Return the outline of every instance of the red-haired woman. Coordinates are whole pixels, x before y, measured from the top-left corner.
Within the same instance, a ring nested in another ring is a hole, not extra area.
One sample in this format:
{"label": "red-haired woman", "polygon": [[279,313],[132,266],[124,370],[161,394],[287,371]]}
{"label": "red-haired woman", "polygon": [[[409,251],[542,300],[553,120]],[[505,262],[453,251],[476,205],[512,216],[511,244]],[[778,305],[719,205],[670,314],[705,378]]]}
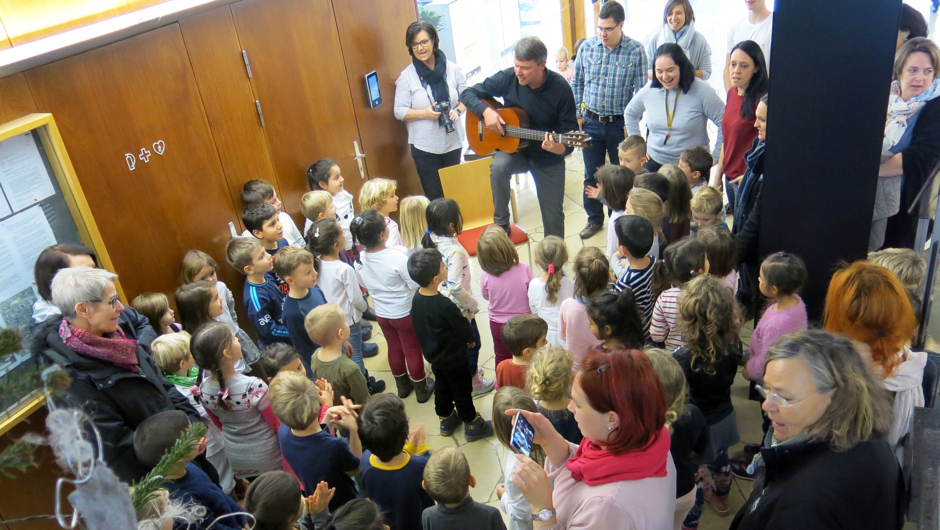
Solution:
{"label": "red-haired woman", "polygon": [[885,387],[894,394],[894,422],[888,439],[900,459],[902,455],[904,437],[910,429],[915,407],[924,407],[922,383],[927,354],[910,350],[910,343],[917,325],[912,305],[904,287],[896,277],[886,268],[863,261],[858,261],[836,272],[829,285],[824,312],[824,326],[827,331],[844,334],[852,340],[867,346],[862,353],[874,373],[882,380]]}
{"label": "red-haired woman", "polygon": [[673,527],[676,486],[674,464],[669,452],[670,436],[665,424],[667,407],[661,383],[648,357],[638,350],[603,352],[595,350],[588,354],[574,379],[569,410],[573,413],[584,438],[579,446],[565,441],[543,414],[509,409],[508,414],[522,413],[535,431],[534,442],[541,445],[547,456],[544,469],[528,457],[520,457],[513,479],[533,509],[534,528],[599,528],[660,529]]}

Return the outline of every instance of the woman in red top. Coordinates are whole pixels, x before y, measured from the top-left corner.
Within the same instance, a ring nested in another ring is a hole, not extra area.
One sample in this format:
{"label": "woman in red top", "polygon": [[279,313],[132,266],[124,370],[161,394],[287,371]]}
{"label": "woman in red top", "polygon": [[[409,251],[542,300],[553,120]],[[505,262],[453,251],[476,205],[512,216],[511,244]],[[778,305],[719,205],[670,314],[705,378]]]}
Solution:
{"label": "woman in red top", "polygon": [[744,155],[751,147],[756,138],[757,131],[754,127],[755,111],[761,97],[768,92],[768,78],[765,58],[759,45],[753,41],[748,40],[738,43],[732,50],[729,63],[732,88],[728,91],[725,109],[721,124],[723,139],[717,170],[711,185],[721,189],[723,182],[727,182],[727,191],[729,204],[733,205],[735,201],[734,195],[738,185],[746,170]]}

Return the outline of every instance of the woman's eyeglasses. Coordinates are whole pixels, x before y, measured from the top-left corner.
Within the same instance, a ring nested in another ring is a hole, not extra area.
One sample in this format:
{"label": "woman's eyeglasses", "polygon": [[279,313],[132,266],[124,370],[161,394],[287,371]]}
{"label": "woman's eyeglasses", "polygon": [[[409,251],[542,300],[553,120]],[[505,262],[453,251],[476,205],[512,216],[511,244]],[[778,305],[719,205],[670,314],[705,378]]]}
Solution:
{"label": "woman's eyeglasses", "polygon": [[103,302],[109,304],[112,309],[115,309],[117,304],[120,303],[119,295],[115,295],[115,296],[107,300],[97,299],[90,301],[96,303],[101,303]]}
{"label": "woman's eyeglasses", "polygon": [[411,47],[414,49],[423,48],[427,48],[431,43],[431,39],[427,39],[419,42],[414,42]]}
{"label": "woman's eyeglasses", "polygon": [[814,392],[803,398],[796,400],[789,400],[780,396],[775,392],[771,392],[759,384],[755,384],[755,388],[760,395],[766,400],[775,400],[782,409],[798,403],[806,399],[817,392]]}

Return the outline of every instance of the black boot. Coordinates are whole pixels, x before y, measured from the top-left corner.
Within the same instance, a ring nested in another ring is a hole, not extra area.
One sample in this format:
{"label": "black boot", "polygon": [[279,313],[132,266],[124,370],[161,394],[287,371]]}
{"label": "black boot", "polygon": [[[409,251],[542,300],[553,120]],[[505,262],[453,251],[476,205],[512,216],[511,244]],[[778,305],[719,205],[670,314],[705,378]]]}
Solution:
{"label": "black boot", "polygon": [[378,380],[371,376],[366,375],[367,379],[367,385],[370,395],[378,394],[384,392],[386,388],[386,384],[384,381]]}
{"label": "black boot", "polygon": [[455,409],[447,418],[439,417],[440,425],[440,434],[443,436],[452,436],[457,427],[463,422],[457,414]]}
{"label": "black boot", "polygon": [[408,374],[407,373],[399,376],[394,376],[397,388],[398,398],[404,399],[411,395],[414,388],[414,386]]}
{"label": "black boot", "polygon": [[419,403],[426,403],[432,396],[434,389],[434,381],[429,376],[419,381],[413,381],[413,386],[414,384],[416,398]]}
{"label": "black boot", "polygon": [[478,414],[476,418],[470,423],[465,424],[465,428],[464,432],[466,441],[471,442],[488,437],[493,435],[494,433],[491,421],[485,420]]}

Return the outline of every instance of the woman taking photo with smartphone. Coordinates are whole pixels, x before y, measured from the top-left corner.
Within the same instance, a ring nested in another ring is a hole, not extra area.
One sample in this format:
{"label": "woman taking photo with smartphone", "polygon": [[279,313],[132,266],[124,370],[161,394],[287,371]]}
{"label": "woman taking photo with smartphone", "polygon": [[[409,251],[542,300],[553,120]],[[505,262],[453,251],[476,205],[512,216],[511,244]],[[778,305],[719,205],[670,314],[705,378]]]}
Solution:
{"label": "woman taking photo with smartphone", "polygon": [[638,350],[603,352],[595,350],[588,354],[574,379],[570,407],[584,436],[580,446],[566,442],[542,414],[510,408],[505,414],[514,415],[520,412],[534,430],[533,442],[541,446],[546,456],[544,468],[530,458],[521,456],[512,479],[532,507],[534,528],[615,528],[660,529],[673,527],[676,485],[674,464],[669,452],[670,436],[665,424],[667,407],[661,383],[648,357]]}

